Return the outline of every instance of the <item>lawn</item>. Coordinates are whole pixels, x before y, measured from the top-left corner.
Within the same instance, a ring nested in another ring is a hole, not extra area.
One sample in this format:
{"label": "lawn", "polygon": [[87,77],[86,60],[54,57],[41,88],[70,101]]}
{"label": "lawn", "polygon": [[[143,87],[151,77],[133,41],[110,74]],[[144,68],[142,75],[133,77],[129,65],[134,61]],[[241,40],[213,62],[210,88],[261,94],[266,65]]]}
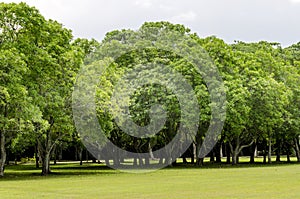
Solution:
{"label": "lawn", "polygon": [[300,164],[284,164],[265,166],[258,164],[254,166],[242,165],[237,167],[227,166],[210,166],[202,168],[198,168],[183,166],[168,168],[153,172],[136,174],[117,171],[108,168],[103,165],[93,164],[86,164],[83,166],[73,163],[71,164],[61,164],[54,166],[52,170],[55,173],[46,177],[40,176],[40,170],[36,170],[33,165],[9,166],[6,171],[6,177],[0,180],[0,198],[115,198],[132,198],[153,198],[157,199],[164,198],[268,198],[300,198]]}

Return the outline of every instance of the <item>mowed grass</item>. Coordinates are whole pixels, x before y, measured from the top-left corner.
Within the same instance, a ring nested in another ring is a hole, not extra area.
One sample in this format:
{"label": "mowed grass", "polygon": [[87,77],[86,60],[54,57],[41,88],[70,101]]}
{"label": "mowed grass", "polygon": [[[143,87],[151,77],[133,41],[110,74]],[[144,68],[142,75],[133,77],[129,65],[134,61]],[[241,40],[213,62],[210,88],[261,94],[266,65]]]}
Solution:
{"label": "mowed grass", "polygon": [[10,166],[6,170],[6,177],[0,180],[0,198],[115,198],[128,198],[132,199],[137,198],[152,198],[156,199],[165,198],[269,198],[300,198],[300,164],[283,164],[267,166],[260,164],[252,166],[245,164],[235,167],[227,165],[212,165],[199,168],[181,165],[177,167],[167,168],[153,172],[136,174],[132,173],[126,173],[110,169],[103,165],[93,164],[86,164],[82,166],[74,163],[72,164],[60,164],[52,167],[53,174],[46,177],[40,176],[40,170],[36,170],[33,165]]}

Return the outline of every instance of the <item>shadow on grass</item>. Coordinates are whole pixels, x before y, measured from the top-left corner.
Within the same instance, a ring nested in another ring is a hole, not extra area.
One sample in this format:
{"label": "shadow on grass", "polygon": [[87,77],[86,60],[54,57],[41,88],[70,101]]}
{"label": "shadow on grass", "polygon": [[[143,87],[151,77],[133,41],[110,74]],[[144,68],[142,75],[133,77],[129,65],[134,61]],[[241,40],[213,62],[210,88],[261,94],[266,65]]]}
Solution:
{"label": "shadow on grass", "polygon": [[193,169],[197,168],[202,169],[228,169],[243,168],[247,168],[268,167],[276,167],[294,165],[300,165],[300,163],[295,161],[290,161],[292,162],[274,162],[270,164],[268,163],[257,162],[253,163],[246,162],[242,162],[236,165],[234,165],[222,162],[223,163],[210,162],[206,162],[202,165],[197,165],[189,163],[183,164],[185,163],[178,163],[172,166],[169,166],[164,169]]}
{"label": "shadow on grass", "polygon": [[[83,176],[100,175],[121,175],[125,173],[111,168],[103,164],[85,163],[81,165],[74,163],[60,163],[56,165],[51,165],[51,173],[46,176],[41,176],[41,168],[37,169],[34,164],[29,164],[11,165],[6,167],[5,176],[0,178],[0,182],[3,181],[14,181],[27,180],[48,179],[64,177]],[[197,169],[216,169],[251,168],[257,168],[277,167],[295,165],[300,165],[300,162],[289,162],[291,163],[283,162],[275,162],[271,164],[265,164],[261,162],[252,163],[242,162],[237,165],[226,164],[226,163],[205,162],[202,166],[197,166],[193,164],[189,164],[179,163],[173,166],[169,166],[162,169],[169,170]]]}
{"label": "shadow on grass", "polygon": [[41,175],[41,168],[37,168],[32,164],[28,164],[10,165],[5,167],[5,173],[4,177],[0,178],[0,181],[25,180],[48,179],[60,177],[85,176],[94,175],[108,175],[119,174],[120,172],[112,169],[102,164],[95,164],[87,163],[83,165],[76,164],[72,163],[65,163],[63,164],[51,165],[51,173],[46,176]]}

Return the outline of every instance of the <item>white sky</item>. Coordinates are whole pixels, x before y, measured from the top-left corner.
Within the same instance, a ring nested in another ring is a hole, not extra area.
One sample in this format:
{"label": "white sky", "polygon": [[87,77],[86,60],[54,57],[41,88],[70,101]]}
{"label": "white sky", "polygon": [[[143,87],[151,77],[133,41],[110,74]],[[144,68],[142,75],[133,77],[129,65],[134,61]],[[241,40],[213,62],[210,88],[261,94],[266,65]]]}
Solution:
{"label": "white sky", "polygon": [[[193,32],[197,32],[199,36],[204,37],[214,35],[223,39],[228,42],[232,42],[235,40],[241,40],[246,42],[263,40],[280,42],[284,47],[300,41],[300,0],[80,0],[22,0],[28,4],[38,8],[45,17],[57,20],[67,28],[72,29],[75,37],[94,38],[99,40],[103,39],[106,32],[117,29],[136,29],[142,25],[145,21],[159,21],[166,20],[175,23],[180,23],[190,28]],[[5,0],[2,2],[21,2],[16,0],[16,1]]]}

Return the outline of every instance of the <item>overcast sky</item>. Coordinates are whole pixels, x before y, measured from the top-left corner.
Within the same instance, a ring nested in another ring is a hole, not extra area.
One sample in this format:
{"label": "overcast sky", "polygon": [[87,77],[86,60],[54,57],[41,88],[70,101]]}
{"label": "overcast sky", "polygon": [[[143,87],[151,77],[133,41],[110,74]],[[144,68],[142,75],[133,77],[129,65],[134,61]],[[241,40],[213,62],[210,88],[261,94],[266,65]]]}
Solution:
{"label": "overcast sky", "polygon": [[[102,39],[106,32],[117,29],[137,29],[146,21],[159,21],[166,20],[175,23],[183,24],[188,27],[194,32],[197,32],[200,37],[204,37],[214,35],[223,39],[228,42],[232,42],[235,40],[240,40],[249,42],[263,40],[280,42],[284,47],[300,41],[300,0],[80,0],[22,0],[28,4],[38,8],[45,17],[57,20],[67,28],[72,29],[75,37]],[[14,1],[4,0],[4,2],[21,2],[19,1]]]}

